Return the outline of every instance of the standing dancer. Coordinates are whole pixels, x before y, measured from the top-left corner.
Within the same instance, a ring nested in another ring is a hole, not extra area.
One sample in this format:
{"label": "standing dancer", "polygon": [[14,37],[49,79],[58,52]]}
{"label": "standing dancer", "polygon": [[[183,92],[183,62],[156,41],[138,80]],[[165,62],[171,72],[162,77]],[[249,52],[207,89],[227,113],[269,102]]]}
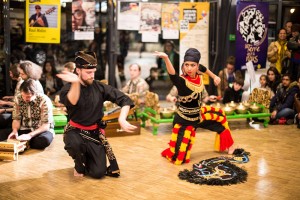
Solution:
{"label": "standing dancer", "polygon": [[179,165],[183,163],[188,163],[190,160],[190,151],[195,140],[195,132],[198,127],[208,129],[217,132],[215,143],[215,150],[222,151],[228,150],[228,154],[232,154],[234,150],[233,145],[233,141],[224,112],[222,110],[208,106],[201,107],[202,92],[204,88],[203,80],[199,71],[205,72],[206,68],[198,64],[199,63],[201,56],[199,51],[195,48],[191,48],[186,51],[184,58],[184,62],[181,68],[183,74],[179,76],[176,72],[166,53],[156,51],[155,55],[161,58],[165,61],[168,73],[172,82],[178,89],[177,111],[173,121],[173,127],[171,140],[167,149],[162,152],[162,155],[175,164]]}
{"label": "standing dancer", "polygon": [[[60,96],[61,101],[67,108],[68,116],[70,120],[65,129],[64,137],[65,149],[74,160],[75,164],[74,171],[74,176],[82,176],[86,174],[94,178],[100,178],[106,175],[117,177],[119,174],[119,170],[117,162],[110,145],[109,144],[101,129],[105,128],[105,122],[102,121],[103,114],[103,101],[110,101],[117,104],[122,108],[118,120],[122,129],[127,132],[131,132],[137,127],[132,125],[126,120],[130,107],[133,107],[133,103],[129,97],[115,88],[95,80],[94,79],[97,63],[96,53],[80,51],[76,53],[75,61],[76,67],[75,71],[77,74],[65,71],[58,75],[63,81],[70,82],[62,88]],[[110,163],[108,169],[106,166],[106,155]]]}

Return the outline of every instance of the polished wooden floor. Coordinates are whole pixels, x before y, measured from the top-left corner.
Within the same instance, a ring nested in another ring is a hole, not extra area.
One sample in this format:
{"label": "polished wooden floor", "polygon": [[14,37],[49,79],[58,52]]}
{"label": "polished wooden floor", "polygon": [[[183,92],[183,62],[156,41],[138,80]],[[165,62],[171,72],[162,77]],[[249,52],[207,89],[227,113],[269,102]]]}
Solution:
{"label": "polished wooden floor", "polygon": [[249,126],[244,119],[236,121],[229,121],[236,144],[251,152],[250,162],[242,165],[249,173],[248,181],[242,184],[227,186],[216,186],[196,185],[181,180],[176,176],[180,170],[191,169],[192,164],[204,159],[219,156],[220,154],[212,150],[214,139],[214,133],[201,129],[197,131],[196,141],[192,150],[191,163],[180,166],[175,166],[160,156],[160,152],[166,147],[170,137],[170,125],[164,124],[159,126],[159,135],[155,136],[151,135],[151,127],[143,128],[141,135],[109,138],[110,142],[117,157],[121,171],[121,176],[117,178],[106,177],[98,180],[87,177],[73,177],[73,162],[63,148],[62,135],[57,135],[51,146],[43,151],[29,150],[19,156],[19,161],[0,161],[0,199],[79,199],[190,199],[220,199],[224,200],[241,199],[285,199],[289,200],[300,199],[300,152],[300,131],[295,125],[285,126],[281,125],[271,126],[267,128]]}

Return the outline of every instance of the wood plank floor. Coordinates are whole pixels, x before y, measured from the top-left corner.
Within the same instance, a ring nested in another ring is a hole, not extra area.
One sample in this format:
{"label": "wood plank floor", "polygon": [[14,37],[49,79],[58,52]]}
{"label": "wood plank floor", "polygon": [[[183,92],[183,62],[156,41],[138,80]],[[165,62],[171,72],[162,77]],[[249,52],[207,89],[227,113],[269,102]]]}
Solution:
{"label": "wood plank floor", "polygon": [[73,177],[73,162],[66,152],[63,147],[62,135],[57,135],[51,146],[43,151],[29,150],[19,156],[19,161],[0,161],[0,199],[85,199],[189,199],[220,199],[224,200],[241,199],[285,199],[289,200],[300,199],[300,175],[298,171],[300,167],[300,156],[299,152],[300,136],[300,130],[294,125],[287,126],[279,125],[256,129],[248,125],[245,120],[229,121],[236,144],[251,152],[250,162],[243,165],[249,174],[248,181],[242,184],[227,186],[204,186],[192,184],[181,180],[177,177],[178,172],[184,169],[191,169],[192,164],[204,159],[221,155],[213,151],[214,133],[201,129],[197,130],[196,141],[192,150],[191,163],[178,166],[173,165],[160,156],[160,152],[166,147],[170,137],[169,131],[171,126],[167,124],[159,125],[159,135],[155,136],[151,134],[151,127],[142,130],[141,135],[109,138],[111,144],[118,160],[122,175],[118,178],[107,177],[98,180],[87,177]]}

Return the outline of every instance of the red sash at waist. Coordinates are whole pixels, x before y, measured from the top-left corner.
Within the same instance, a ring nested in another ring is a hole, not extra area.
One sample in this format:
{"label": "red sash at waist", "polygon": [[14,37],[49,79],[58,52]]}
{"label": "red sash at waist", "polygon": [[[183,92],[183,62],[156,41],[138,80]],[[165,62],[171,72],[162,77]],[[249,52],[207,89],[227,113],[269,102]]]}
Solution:
{"label": "red sash at waist", "polygon": [[69,122],[71,126],[81,129],[86,130],[94,130],[98,128],[98,125],[96,124],[88,126],[85,126],[77,123],[71,120]]}

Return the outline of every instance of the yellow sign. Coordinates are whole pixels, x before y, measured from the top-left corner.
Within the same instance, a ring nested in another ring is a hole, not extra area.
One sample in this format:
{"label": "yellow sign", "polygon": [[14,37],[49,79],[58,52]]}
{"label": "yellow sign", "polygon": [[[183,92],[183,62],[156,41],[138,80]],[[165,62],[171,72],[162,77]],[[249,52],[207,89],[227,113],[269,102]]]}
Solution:
{"label": "yellow sign", "polygon": [[60,43],[61,11],[60,0],[26,0],[26,18],[25,22],[26,28],[26,42],[39,43]]}
{"label": "yellow sign", "polygon": [[[210,4],[207,2],[197,2],[193,3],[189,2],[180,2],[179,6],[180,12],[180,24],[179,22],[180,30],[180,59],[182,64],[183,58],[185,53],[188,48],[195,48],[199,50],[201,54],[201,58],[200,63],[209,69],[209,10]],[[209,84],[209,79],[207,75],[203,76],[205,86],[206,85]]]}

